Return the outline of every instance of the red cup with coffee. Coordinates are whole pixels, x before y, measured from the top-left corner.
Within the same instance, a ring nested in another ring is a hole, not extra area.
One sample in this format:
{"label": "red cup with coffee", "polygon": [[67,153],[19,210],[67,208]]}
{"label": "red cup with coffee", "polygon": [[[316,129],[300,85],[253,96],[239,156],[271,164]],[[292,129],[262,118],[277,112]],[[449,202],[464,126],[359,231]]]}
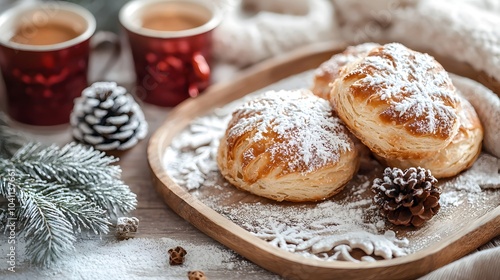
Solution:
{"label": "red cup with coffee", "polygon": [[24,123],[34,125],[55,125],[68,123],[74,100],[87,85],[87,77],[89,54],[89,41],[95,31],[96,25],[95,19],[91,13],[82,7],[74,4],[62,2],[47,2],[13,7],[0,15],[0,66],[6,88],[8,108],[8,113],[12,119]]}
{"label": "red cup with coffee", "polygon": [[136,76],[136,95],[146,102],[161,106],[172,107],[177,105],[185,99],[199,95],[210,83],[210,69],[212,61],[212,31],[219,23],[221,19],[221,13],[213,1],[193,0],[136,0],[126,4],[120,11],[119,19],[126,33],[133,57]]}

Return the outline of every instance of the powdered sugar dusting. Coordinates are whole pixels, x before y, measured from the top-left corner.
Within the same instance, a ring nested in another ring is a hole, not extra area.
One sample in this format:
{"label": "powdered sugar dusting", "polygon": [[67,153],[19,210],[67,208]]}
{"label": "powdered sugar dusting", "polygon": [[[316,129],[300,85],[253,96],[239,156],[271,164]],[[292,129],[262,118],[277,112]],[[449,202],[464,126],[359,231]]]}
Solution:
{"label": "powdered sugar dusting", "polygon": [[455,106],[459,103],[458,96],[447,73],[431,56],[413,51],[397,43],[391,43],[371,51],[360,64],[350,73],[371,73],[356,82],[352,86],[359,89],[367,88],[373,88],[378,100],[387,101],[390,106],[380,115],[398,123],[406,123],[407,128],[420,134],[450,134],[457,121]]}
{"label": "powdered sugar dusting", "polygon": [[338,73],[341,69],[346,64],[354,61],[367,54],[371,50],[379,45],[375,43],[365,43],[354,46],[349,46],[344,52],[334,55],[327,61],[321,64],[314,72],[315,76],[331,75],[332,80],[337,77]]}
{"label": "powdered sugar dusting", "polygon": [[[261,268],[238,255],[231,250],[219,244],[213,244],[200,240],[194,244],[189,238],[183,238],[178,233],[176,236],[147,238],[140,237],[118,242],[114,236],[105,237],[101,240],[85,240],[75,243],[75,251],[52,266],[46,268],[30,265],[30,261],[26,253],[25,242],[20,239],[16,243],[16,267],[14,272],[7,271],[9,246],[0,246],[0,278],[14,280],[39,279],[63,280],[72,279],[125,279],[184,280],[188,279],[186,275],[188,270],[201,270],[206,272],[208,279],[234,279],[243,278],[247,279],[248,275],[258,274],[265,279],[282,279],[269,272],[262,272]],[[169,257],[168,250],[177,246],[181,246],[188,252],[183,265],[174,266],[169,265]],[[7,244],[7,237],[1,236],[0,243]]]}
{"label": "powdered sugar dusting", "polygon": [[[266,240],[272,245],[287,251],[314,258],[331,261],[335,260],[354,261],[370,261],[380,258],[388,259],[406,255],[409,242],[406,238],[396,237],[394,232],[384,227],[384,222],[380,216],[376,214],[379,210],[372,205],[371,198],[365,198],[365,193],[369,192],[369,184],[357,184],[357,180],[367,180],[364,176],[358,175],[351,189],[351,201],[328,200],[314,204],[303,204],[289,203],[279,204],[269,203],[265,201],[251,202],[241,201],[234,205],[224,205],[224,201],[231,198],[224,196],[213,196],[203,202],[207,205],[261,239]],[[361,249],[361,256],[354,257],[351,253],[355,249]]]}
{"label": "powdered sugar dusting", "polygon": [[481,193],[483,189],[496,189],[500,188],[500,159],[497,158],[488,154],[484,154],[478,158],[474,165],[468,170],[463,173],[459,176],[453,178],[444,184],[444,187],[452,188],[465,191],[469,193]]}
{"label": "powdered sugar dusting", "polygon": [[[253,133],[247,140],[251,143],[266,142],[265,152],[269,153],[271,157],[271,162],[288,162],[288,169],[282,172],[299,172],[308,173],[319,169],[329,163],[338,161],[341,153],[350,150],[352,144],[340,119],[334,116],[333,111],[328,101],[316,97],[308,90],[282,91],[268,91],[261,96],[244,104],[235,111],[228,127],[227,136],[228,143],[234,142],[249,133]],[[251,160],[256,157],[250,149],[244,154],[245,158]]]}
{"label": "powdered sugar dusting", "polygon": [[318,96],[329,101],[333,82],[339,77],[339,76],[344,66],[357,60],[364,56],[372,49],[381,45],[374,43],[365,43],[354,46],[349,46],[344,52],[333,55],[330,59],[322,63],[314,72],[314,83],[312,89],[313,93]]}

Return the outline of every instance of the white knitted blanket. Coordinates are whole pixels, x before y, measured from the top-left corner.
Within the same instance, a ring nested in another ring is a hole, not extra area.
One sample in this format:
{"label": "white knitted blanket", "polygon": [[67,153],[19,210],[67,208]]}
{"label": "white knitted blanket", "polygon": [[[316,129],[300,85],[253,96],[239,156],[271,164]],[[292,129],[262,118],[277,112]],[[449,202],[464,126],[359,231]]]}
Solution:
{"label": "white knitted blanket", "polygon": [[[333,0],[338,12],[339,17],[338,21],[342,26],[341,30],[343,38],[349,42],[354,43],[364,41],[398,41],[412,48],[429,51],[462,62],[466,62],[479,71],[482,71],[500,81],[500,28],[500,1],[492,0],[443,0],[439,1],[431,0],[400,0],[386,1],[380,0],[370,1],[371,6],[363,5],[368,1],[356,0]],[[356,9],[356,17],[347,16],[354,11],[351,9]]]}

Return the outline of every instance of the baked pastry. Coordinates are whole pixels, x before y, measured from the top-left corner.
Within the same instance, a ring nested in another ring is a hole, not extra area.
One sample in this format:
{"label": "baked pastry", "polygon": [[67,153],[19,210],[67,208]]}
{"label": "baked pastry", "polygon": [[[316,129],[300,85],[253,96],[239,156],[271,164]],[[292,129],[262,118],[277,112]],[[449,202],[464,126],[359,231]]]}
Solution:
{"label": "baked pastry", "polygon": [[331,83],[338,78],[341,68],[347,64],[353,62],[366,55],[372,49],[381,45],[374,43],[365,43],[354,46],[348,46],[344,52],[333,55],[330,59],[324,62],[315,70],[314,74],[312,92],[319,97],[329,100],[329,96],[331,91]]}
{"label": "baked pastry", "polygon": [[386,159],[421,159],[432,155],[444,148],[450,143],[457,133],[459,128],[459,119],[460,101],[455,88],[447,73],[439,63],[431,56],[411,50],[398,43],[390,43],[373,49],[364,57],[345,66],[333,84],[330,99],[338,115],[354,135],[358,137],[374,154]]}
{"label": "baked pastry", "polygon": [[345,183],[349,181],[356,172],[359,164],[358,152],[348,131],[340,120],[335,115],[328,101],[315,96],[308,89],[290,91],[270,91],[244,104],[234,112],[218,148],[217,162],[222,175],[236,187],[260,196],[279,201],[289,201],[298,202],[323,200],[341,191]]}
{"label": "baked pastry", "polygon": [[431,170],[433,177],[440,178],[455,176],[472,165],[480,154],[481,150],[483,135],[483,128],[479,119],[472,105],[466,99],[461,98],[461,109],[459,112],[460,126],[458,132],[449,145],[432,156],[420,159],[382,159],[383,162],[392,167],[397,167],[403,169],[418,166]]}

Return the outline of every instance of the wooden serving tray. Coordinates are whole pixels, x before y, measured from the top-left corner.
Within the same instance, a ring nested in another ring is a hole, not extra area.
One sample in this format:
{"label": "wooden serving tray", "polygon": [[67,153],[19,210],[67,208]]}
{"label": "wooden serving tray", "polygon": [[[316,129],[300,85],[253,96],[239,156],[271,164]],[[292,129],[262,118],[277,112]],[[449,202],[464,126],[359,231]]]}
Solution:
{"label": "wooden serving tray", "polygon": [[[463,256],[500,234],[500,205],[482,214],[479,218],[467,221],[457,230],[449,234],[442,240],[406,256],[392,259],[358,263],[339,261],[325,261],[301,256],[270,245],[218,213],[198,199],[184,188],[175,183],[164,168],[163,156],[175,137],[190,124],[194,118],[205,115],[214,109],[294,74],[313,69],[336,53],[343,51],[347,45],[340,43],[325,43],[306,48],[262,63],[249,69],[230,83],[214,85],[198,98],[186,101],[173,110],[166,121],[155,133],[149,142],[148,157],[155,187],[164,200],[174,211],[206,234],[262,267],[290,279],[413,279],[428,273]],[[438,60],[450,71],[464,76],[475,77],[485,77],[467,66],[441,58]],[[458,213],[454,216],[458,223],[463,217]],[[490,83],[488,87],[495,87],[499,83]]]}

